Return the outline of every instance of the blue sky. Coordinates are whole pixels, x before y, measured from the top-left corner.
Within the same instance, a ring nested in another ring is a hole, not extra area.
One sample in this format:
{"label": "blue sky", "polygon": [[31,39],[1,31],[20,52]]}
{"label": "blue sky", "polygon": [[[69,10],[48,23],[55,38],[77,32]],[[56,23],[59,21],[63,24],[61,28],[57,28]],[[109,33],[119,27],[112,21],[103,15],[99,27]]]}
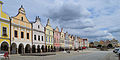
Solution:
{"label": "blue sky", "polygon": [[45,26],[47,19],[50,18],[50,22],[52,27],[55,28],[57,25],[59,28],[63,27],[65,32],[68,31],[69,34],[71,34],[79,36],[82,38],[87,38],[90,40],[88,41],[103,40],[115,38],[119,40],[120,40],[120,21],[120,0],[31,0],[33,1],[27,0],[11,0],[13,1],[7,0],[3,0],[4,4],[3,5],[3,11],[7,13],[10,16],[14,16],[18,13],[18,9],[19,9],[21,5],[23,5],[25,9],[27,17],[29,20],[30,21],[34,21],[36,16],[40,16],[41,20],[41,21],[43,24]]}

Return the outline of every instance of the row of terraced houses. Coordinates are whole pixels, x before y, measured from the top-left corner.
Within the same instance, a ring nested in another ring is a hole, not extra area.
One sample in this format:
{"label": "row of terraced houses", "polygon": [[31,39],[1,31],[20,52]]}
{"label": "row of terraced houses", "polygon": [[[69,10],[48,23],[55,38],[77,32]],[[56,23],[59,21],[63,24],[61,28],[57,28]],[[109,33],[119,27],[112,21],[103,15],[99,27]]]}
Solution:
{"label": "row of terraced houses", "polygon": [[77,48],[88,46],[88,41],[87,39],[83,39],[79,37],[75,36],[72,35],[67,32],[65,34],[63,31],[63,27],[60,32],[58,27],[57,27],[54,29],[51,27],[49,19],[48,18],[47,23],[45,27],[41,24],[41,20],[40,20],[39,16],[36,17],[35,22],[29,22],[29,21],[26,16],[25,10],[24,10],[23,6],[20,7],[18,11],[18,14],[15,16],[10,17],[5,13],[3,12],[2,7],[3,3],[4,2],[0,1],[0,50],[7,51],[12,54],[30,53],[34,53],[47,52],[59,51],[63,51],[67,49],[79,49]]}

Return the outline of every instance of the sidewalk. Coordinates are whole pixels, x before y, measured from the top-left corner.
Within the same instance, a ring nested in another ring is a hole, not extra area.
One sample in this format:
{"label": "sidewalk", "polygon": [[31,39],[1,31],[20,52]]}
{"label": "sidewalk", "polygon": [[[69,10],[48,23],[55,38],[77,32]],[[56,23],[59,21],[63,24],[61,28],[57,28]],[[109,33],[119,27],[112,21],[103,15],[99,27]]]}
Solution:
{"label": "sidewalk", "polygon": [[51,55],[64,54],[73,54],[80,53],[91,52],[91,50],[87,49],[83,50],[79,50],[79,52],[77,51],[70,51],[70,53],[65,53],[64,51],[54,52],[50,52],[38,53],[31,53],[19,54],[10,54],[10,56],[44,56]]}

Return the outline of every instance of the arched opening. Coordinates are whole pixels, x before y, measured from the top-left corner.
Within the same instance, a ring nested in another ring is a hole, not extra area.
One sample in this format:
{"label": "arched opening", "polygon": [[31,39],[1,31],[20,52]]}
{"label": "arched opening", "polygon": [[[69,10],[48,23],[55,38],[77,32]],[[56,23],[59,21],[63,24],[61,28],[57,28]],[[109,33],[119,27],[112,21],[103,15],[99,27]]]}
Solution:
{"label": "arched opening", "polygon": [[54,52],[56,52],[56,47],[54,45]]}
{"label": "arched opening", "polygon": [[32,53],[36,53],[36,46],[34,44],[32,47]]}
{"label": "arched opening", "polygon": [[37,48],[37,52],[40,53],[41,51],[40,50],[40,46],[38,44]]}
{"label": "arched opening", "polygon": [[53,46],[51,46],[51,52],[53,52]]}
{"label": "arched opening", "polygon": [[1,45],[1,50],[4,51],[8,51],[8,48],[9,46],[7,42],[3,42]]}
{"label": "arched opening", "polygon": [[59,51],[62,51],[62,49],[63,48],[59,47]]}
{"label": "arched opening", "polygon": [[25,53],[30,53],[30,45],[28,43],[25,48]]}
{"label": "arched opening", "polygon": [[46,45],[45,50],[46,53],[48,51],[48,47]]}
{"label": "arched opening", "polygon": [[18,52],[19,54],[23,54],[24,52],[24,45],[22,43],[19,45]]}
{"label": "arched opening", "polygon": [[50,52],[50,46],[48,46],[48,52]]}
{"label": "arched opening", "polygon": [[42,48],[42,52],[44,52],[44,45],[42,45],[41,50]]}
{"label": "arched opening", "polygon": [[17,47],[16,43],[12,43],[11,48],[11,54],[17,54]]}

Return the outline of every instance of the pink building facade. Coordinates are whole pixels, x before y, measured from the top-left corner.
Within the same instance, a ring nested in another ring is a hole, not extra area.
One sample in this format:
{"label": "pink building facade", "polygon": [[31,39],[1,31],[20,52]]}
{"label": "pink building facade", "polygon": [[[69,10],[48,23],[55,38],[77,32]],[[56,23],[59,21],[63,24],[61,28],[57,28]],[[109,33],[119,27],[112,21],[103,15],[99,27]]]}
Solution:
{"label": "pink building facade", "polygon": [[54,31],[54,48],[57,52],[59,50],[60,46],[60,35],[59,28],[57,26]]}

